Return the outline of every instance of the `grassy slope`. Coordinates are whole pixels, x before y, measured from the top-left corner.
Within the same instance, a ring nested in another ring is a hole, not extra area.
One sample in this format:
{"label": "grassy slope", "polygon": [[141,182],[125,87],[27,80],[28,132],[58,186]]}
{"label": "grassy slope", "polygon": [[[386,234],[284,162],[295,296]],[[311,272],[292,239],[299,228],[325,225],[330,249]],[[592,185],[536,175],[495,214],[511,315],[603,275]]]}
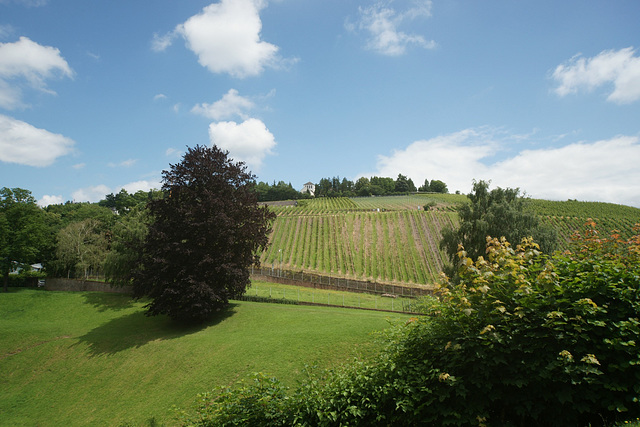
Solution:
{"label": "grassy slope", "polygon": [[190,406],[197,393],[244,378],[253,372],[271,373],[290,385],[294,384],[306,363],[327,367],[374,350],[371,332],[388,326],[388,319],[406,319],[400,315],[345,309],[336,309],[241,302],[232,304],[232,308],[204,327],[183,329],[175,326],[163,317],[148,318],[143,315],[142,305],[120,295],[82,292],[74,293],[31,290],[15,290],[0,297],[0,425],[116,425],[127,420],[138,425],[153,417],[160,421],[170,421],[170,405]]}

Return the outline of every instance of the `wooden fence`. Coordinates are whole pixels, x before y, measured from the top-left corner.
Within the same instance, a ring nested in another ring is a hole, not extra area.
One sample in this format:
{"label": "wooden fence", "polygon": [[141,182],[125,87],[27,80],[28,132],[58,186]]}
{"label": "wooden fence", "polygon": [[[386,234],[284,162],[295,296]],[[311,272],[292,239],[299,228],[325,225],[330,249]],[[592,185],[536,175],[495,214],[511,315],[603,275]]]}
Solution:
{"label": "wooden fence", "polygon": [[429,287],[425,286],[421,287],[404,286],[395,284],[383,283],[372,281],[365,281],[322,275],[300,271],[297,272],[270,267],[261,267],[257,268],[252,266],[251,273],[253,277],[258,279],[262,277],[267,281],[272,281],[278,283],[325,289],[367,293],[382,295],[390,295],[406,297],[417,297],[425,295],[433,295],[433,290]]}

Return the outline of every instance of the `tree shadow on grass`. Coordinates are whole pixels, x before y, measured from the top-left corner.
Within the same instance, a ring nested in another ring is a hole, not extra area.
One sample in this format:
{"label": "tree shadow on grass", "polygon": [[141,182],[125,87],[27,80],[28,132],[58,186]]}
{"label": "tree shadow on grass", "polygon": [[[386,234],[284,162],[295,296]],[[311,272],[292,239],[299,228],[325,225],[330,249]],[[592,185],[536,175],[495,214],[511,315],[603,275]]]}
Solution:
{"label": "tree shadow on grass", "polygon": [[132,308],[136,302],[130,295],[117,293],[89,292],[85,292],[83,295],[86,303],[94,306],[99,311],[116,310],[120,310]]}
{"label": "tree shadow on grass", "polygon": [[142,310],[115,318],[95,328],[79,338],[79,344],[83,343],[87,345],[92,356],[114,354],[124,350],[141,347],[153,341],[173,339],[198,332],[218,324],[233,315],[236,311],[237,304],[232,303],[225,309],[215,314],[213,318],[207,322],[195,325],[191,324],[187,325],[178,323],[165,316],[147,317]]}

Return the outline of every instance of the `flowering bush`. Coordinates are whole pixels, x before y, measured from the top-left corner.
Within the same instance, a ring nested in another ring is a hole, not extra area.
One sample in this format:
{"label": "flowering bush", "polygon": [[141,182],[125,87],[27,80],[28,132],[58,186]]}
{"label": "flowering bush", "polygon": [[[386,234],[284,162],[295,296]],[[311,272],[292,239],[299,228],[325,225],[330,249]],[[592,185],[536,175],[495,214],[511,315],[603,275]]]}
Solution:
{"label": "flowering bush", "polygon": [[[444,278],[439,291],[439,299],[424,300],[423,306],[427,316],[412,319],[388,333],[384,350],[374,361],[354,363],[320,378],[312,377],[290,395],[267,388],[253,388],[254,395],[246,398],[247,388],[228,391],[237,396],[208,401],[208,415],[224,416],[217,410],[229,402],[252,404],[240,411],[263,414],[263,422],[253,417],[253,425],[559,425],[599,425],[639,418],[640,411],[640,234],[624,241],[616,235],[600,238],[592,221],[583,235],[576,235],[573,249],[550,258],[540,253],[538,245],[527,238],[514,248],[504,239],[487,238],[487,256],[472,261],[461,247],[458,253],[461,263],[457,284]],[[271,405],[267,411],[261,404]]]}

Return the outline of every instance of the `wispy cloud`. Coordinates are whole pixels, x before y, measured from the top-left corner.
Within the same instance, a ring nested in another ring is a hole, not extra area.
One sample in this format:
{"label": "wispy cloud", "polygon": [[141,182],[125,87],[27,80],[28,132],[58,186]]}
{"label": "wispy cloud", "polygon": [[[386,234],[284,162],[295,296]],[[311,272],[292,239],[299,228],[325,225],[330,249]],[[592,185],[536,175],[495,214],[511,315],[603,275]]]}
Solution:
{"label": "wispy cloud", "polygon": [[620,104],[630,103],[640,99],[640,57],[635,56],[636,51],[631,47],[618,50],[606,50],[591,58],[585,58],[580,55],[575,56],[565,63],[558,66],[554,71],[552,76],[559,84],[555,91],[558,95],[563,96],[575,93],[581,90],[590,91],[602,86],[613,85],[613,90],[608,96],[606,100]]}
{"label": "wispy cloud", "polygon": [[25,85],[44,92],[55,94],[55,92],[47,88],[45,81],[59,75],[72,78],[74,73],[57,48],[41,45],[25,37],[20,37],[19,41],[12,43],[0,43],[0,107],[7,109],[15,109],[23,106],[21,86]]}
{"label": "wispy cloud", "polygon": [[108,163],[108,166],[113,168],[122,167],[126,168],[131,167],[136,164],[137,160],[138,159],[129,159],[116,163]]}
{"label": "wispy cloud", "polygon": [[353,31],[364,31],[367,35],[366,48],[387,56],[397,56],[405,54],[409,45],[414,45],[431,50],[438,45],[434,40],[427,40],[424,36],[417,34],[408,34],[400,29],[409,21],[421,17],[431,17],[431,0],[416,0],[411,7],[399,11],[392,7],[393,0],[386,1],[379,1],[370,6],[359,8],[359,18],[356,23],[346,22],[346,29]]}

